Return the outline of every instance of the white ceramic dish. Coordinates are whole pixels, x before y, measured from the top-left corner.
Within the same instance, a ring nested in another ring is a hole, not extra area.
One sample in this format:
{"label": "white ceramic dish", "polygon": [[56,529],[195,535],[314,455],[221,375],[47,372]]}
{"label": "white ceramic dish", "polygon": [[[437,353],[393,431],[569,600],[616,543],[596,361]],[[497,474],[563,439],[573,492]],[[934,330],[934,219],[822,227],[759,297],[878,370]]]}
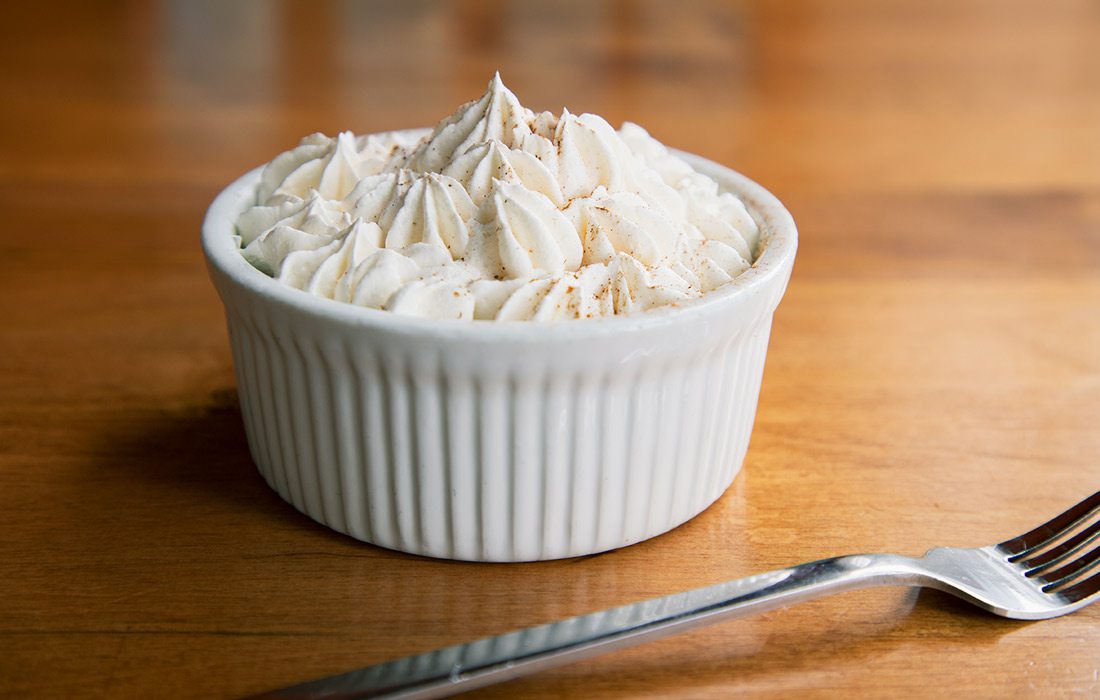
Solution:
{"label": "white ceramic dish", "polygon": [[243,417],[251,455],[267,483],[297,509],[331,528],[375,545],[428,556],[478,561],[526,561],[584,555],[633,544],[664,532],[698,515],[728,488],[744,460],[754,419],[772,317],[789,280],[798,240],[794,221],[775,197],[737,172],[695,156],[676,153],[743,199],[762,227],[764,248],[753,268],[729,284],[691,303],[628,316],[546,323],[419,319],[320,298],[283,285],[255,269],[243,258],[234,237],[234,220],[254,199],[260,168],[242,177],[216,197],[203,223],[202,242],[210,273],[225,306]]}

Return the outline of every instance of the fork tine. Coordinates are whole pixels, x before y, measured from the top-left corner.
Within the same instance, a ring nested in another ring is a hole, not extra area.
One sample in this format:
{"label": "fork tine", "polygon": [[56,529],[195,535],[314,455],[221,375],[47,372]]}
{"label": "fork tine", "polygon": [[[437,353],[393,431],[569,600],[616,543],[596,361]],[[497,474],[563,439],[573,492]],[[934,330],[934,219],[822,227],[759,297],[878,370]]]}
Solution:
{"label": "fork tine", "polygon": [[1057,593],[1065,598],[1071,603],[1076,603],[1100,595],[1100,573],[1096,573],[1083,581],[1062,590]]}
{"label": "fork tine", "polygon": [[1040,574],[1061,564],[1100,538],[1100,520],[1097,521],[1067,540],[1030,558],[1025,555],[1014,560],[1029,568],[1026,575],[1031,576]]}
{"label": "fork tine", "polygon": [[1000,543],[997,547],[1011,555],[1010,561],[1015,561],[1036,549],[1056,538],[1070,528],[1091,516],[1093,512],[1100,508],[1100,490],[1089,497],[1042,525],[1022,535]]}
{"label": "fork tine", "polygon": [[1050,582],[1044,587],[1044,591],[1051,591],[1070,583],[1084,573],[1100,564],[1100,546],[1080,557],[1053,572],[1040,576],[1042,580]]}

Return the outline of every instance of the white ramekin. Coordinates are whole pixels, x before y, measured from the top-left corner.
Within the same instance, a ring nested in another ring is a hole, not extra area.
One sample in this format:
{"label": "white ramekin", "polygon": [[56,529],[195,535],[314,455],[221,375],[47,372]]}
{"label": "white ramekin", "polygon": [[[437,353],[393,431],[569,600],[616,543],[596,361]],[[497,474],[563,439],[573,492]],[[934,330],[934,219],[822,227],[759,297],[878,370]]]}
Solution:
{"label": "white ramekin", "polygon": [[238,179],[214,200],[203,224],[202,243],[212,279],[224,303],[245,429],[251,454],[266,482],[297,509],[331,528],[375,545],[427,556],[478,561],[528,561],[590,554],[639,542],[680,525],[705,509],[728,488],[744,460],[755,413],[772,317],[789,280],[797,244],[795,222],[774,196],[742,175],[697,156],[677,154],[744,200],[764,231],[765,248],[753,267],[733,282],[695,302],[631,316],[550,323],[428,320],[408,317],[316,297],[277,282],[246,263],[233,236],[236,216],[254,202],[259,168]]}

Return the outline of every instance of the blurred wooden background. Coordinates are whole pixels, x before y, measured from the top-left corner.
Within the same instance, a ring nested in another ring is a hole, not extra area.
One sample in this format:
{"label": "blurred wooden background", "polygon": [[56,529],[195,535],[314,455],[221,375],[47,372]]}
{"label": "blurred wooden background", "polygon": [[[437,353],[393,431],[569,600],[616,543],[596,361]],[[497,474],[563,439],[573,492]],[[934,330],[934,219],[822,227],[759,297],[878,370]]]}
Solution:
{"label": "blurred wooden background", "polygon": [[[1100,487],[1100,4],[1086,0],[763,2],[191,2],[21,3],[8,7],[0,31],[0,286],[5,300],[0,349],[0,696],[231,697],[473,638],[837,553],[980,545],[1023,530]],[[259,479],[246,453],[220,306],[203,269],[197,232],[205,207],[224,184],[315,131],[374,131],[432,124],[481,90],[496,69],[527,106],[638,121],[664,142],[737,168],[774,191],[794,212],[803,238],[789,293],[777,316],[753,442],[741,477],[716,506],[672,533],[625,550],[575,561],[496,566],[431,561],[380,550],[329,532],[284,505]],[[885,589],[855,593],[734,623],[482,691],[477,697],[637,697],[1063,696],[1100,694],[1100,608],[1036,625],[993,620],[937,594]]]}

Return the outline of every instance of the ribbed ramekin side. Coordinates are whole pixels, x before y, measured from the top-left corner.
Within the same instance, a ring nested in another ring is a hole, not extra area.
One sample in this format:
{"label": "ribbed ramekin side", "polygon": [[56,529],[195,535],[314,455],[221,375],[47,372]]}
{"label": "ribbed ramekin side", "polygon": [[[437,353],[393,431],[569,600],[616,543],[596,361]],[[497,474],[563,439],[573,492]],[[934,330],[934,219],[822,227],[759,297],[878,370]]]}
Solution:
{"label": "ribbed ramekin side", "polygon": [[381,546],[437,557],[503,561],[540,558],[540,543],[532,535],[542,529],[542,440],[537,428],[543,409],[543,393],[503,372],[477,377],[464,367],[449,367],[431,352],[406,354],[395,348],[358,348],[354,338],[335,338],[271,321],[261,308],[227,314],[244,422],[252,456],[266,482],[297,509],[331,528]]}
{"label": "ribbed ramekin side", "polygon": [[326,347],[313,338],[300,338],[293,342],[294,362],[300,366],[305,383],[303,390],[306,400],[295,407],[299,413],[296,420],[299,432],[305,433],[306,438],[302,440],[305,453],[300,460],[301,481],[307,494],[308,512],[313,513],[322,522],[340,531],[347,531],[346,514],[342,504],[338,450],[341,425],[347,418],[338,404],[337,388],[343,383],[333,377],[333,369],[341,364],[339,354],[330,347]]}
{"label": "ribbed ramekin side", "polygon": [[679,434],[678,449],[668,467],[675,470],[669,480],[672,484],[667,519],[662,525],[684,522],[698,512],[695,507],[699,464],[698,459],[702,448],[703,402],[710,368],[707,353],[697,352],[683,358],[684,367],[679,377],[682,384],[671,392],[681,404],[679,412],[680,421],[673,427]]}
{"label": "ribbed ramekin side", "polygon": [[745,393],[746,375],[751,373],[754,355],[751,348],[744,345],[754,342],[750,335],[719,349],[715,370],[721,374],[723,387],[721,394],[715,397],[712,418],[710,444],[712,451],[706,465],[705,475],[700,481],[703,499],[715,500],[725,491],[742,466],[744,451],[738,452],[744,432],[742,422],[748,419],[751,428],[752,409],[746,409],[746,404],[755,405],[755,396],[751,397]]}
{"label": "ribbed ramekin side", "polygon": [[573,466],[573,458],[577,451],[578,423],[576,419],[574,394],[579,379],[572,374],[547,376],[545,383],[543,426],[541,432],[544,438],[543,460],[543,490],[541,502],[542,524],[540,559],[568,555],[561,552],[569,552],[574,538],[575,523],[573,515],[573,500],[574,484],[578,479]]}
{"label": "ribbed ramekin side", "polygon": [[258,319],[255,313],[238,311],[227,304],[227,319],[230,329],[229,334],[232,345],[242,413],[252,457],[265,481],[286,500],[291,501],[290,481],[298,479],[293,473],[293,456],[289,448],[289,439],[282,427],[286,422],[279,396],[285,373],[272,345],[270,329],[265,321]]}
{"label": "ribbed ramekin side", "polygon": [[[539,459],[542,476],[541,531],[516,526],[513,537],[513,557],[520,559],[533,558],[526,544],[540,537],[541,558],[554,558],[601,551],[641,541],[676,527],[704,510],[726,490],[742,466],[754,417],[771,316],[757,320],[752,326],[686,356],[660,359],[628,370],[615,368],[545,381],[541,399],[517,397],[513,402],[520,406],[526,401],[543,406],[541,428],[530,431],[533,421],[520,420],[516,440],[536,434],[543,443]],[[526,513],[527,501],[519,497],[512,506],[515,514]],[[512,468],[522,474],[522,460],[516,460]]]}
{"label": "ribbed ramekin side", "polygon": [[661,416],[660,388],[663,364],[653,364],[639,371],[630,381],[629,414],[626,418],[627,428],[624,434],[626,460],[629,476],[623,491],[624,502],[622,528],[624,541],[628,543],[635,541],[654,529],[652,506],[655,494],[655,474],[660,467],[656,448],[662,427]]}
{"label": "ribbed ramekin side", "polygon": [[512,398],[507,375],[475,379],[473,426],[477,447],[475,461],[480,499],[477,527],[481,537],[479,558],[491,560],[507,559],[512,548],[512,533],[511,528],[513,513],[511,493],[512,474],[509,468],[512,436]]}
{"label": "ribbed ramekin side", "polygon": [[722,456],[718,454],[723,434],[737,428],[721,419],[730,412],[727,408],[743,400],[735,393],[736,377],[732,376],[730,370],[740,369],[736,362],[732,368],[726,358],[745,354],[741,351],[742,337],[734,340],[721,342],[700,358],[700,362],[703,366],[702,379],[703,386],[699,427],[698,452],[695,460],[688,509],[701,510],[711,503],[722,492],[714,493],[715,475]]}
{"label": "ribbed ramekin side", "polygon": [[548,402],[547,384],[541,374],[514,376],[509,383],[512,393],[512,450],[510,456],[512,515],[512,542],[511,559],[532,560],[542,558],[545,550],[544,534],[546,530],[543,493],[547,485],[547,427],[545,419]]}
{"label": "ribbed ramekin side", "polygon": [[[410,432],[400,416],[407,413],[407,391],[393,391],[384,378],[397,367],[381,366],[373,352],[347,344],[338,337],[327,337],[272,322],[262,308],[244,306],[244,311],[227,313],[244,422],[252,456],[262,476],[284,499],[315,520],[356,538],[390,547],[415,549],[420,547],[415,508],[406,508],[407,517],[399,521],[397,504],[415,502],[415,494],[407,485],[412,472],[407,461],[408,445],[393,437]],[[403,470],[405,488],[395,488],[396,470]]]}
{"label": "ribbed ramekin side", "polygon": [[[726,491],[743,464],[754,419],[770,322],[770,314],[735,336],[720,340],[716,345],[676,360],[663,367],[646,369],[632,384],[629,408],[625,414],[629,427],[625,434],[630,445],[623,468],[631,480],[623,485],[621,496],[625,517],[615,545],[611,533],[595,545],[600,548],[644,540],[680,525],[704,510]],[[614,508],[616,499],[606,492],[601,500]]]}
{"label": "ribbed ramekin side", "polygon": [[424,555],[472,560],[517,561],[573,556],[619,547],[655,536],[695,516],[722,494],[739,470],[751,431],[771,316],[744,332],[692,354],[636,365],[533,376],[510,366],[476,372],[435,355],[359,349],[351,338],[337,342],[271,323],[263,313],[230,314],[231,337],[245,425],[253,457],[267,482],[298,509],[332,528],[374,544]]}
{"label": "ribbed ramekin side", "polygon": [[571,430],[572,435],[569,488],[562,507],[568,513],[569,527],[569,539],[566,550],[570,552],[593,551],[593,542],[598,523],[599,499],[601,495],[601,458],[598,439],[605,429],[602,423],[603,415],[600,404],[603,397],[601,377],[586,374],[578,376],[574,382],[565,418],[572,423]]}
{"label": "ribbed ramekin side", "polygon": [[601,551],[641,541],[679,524],[676,501],[683,498],[684,482],[690,482],[695,465],[679,458],[694,437],[683,428],[691,423],[694,369],[691,362],[661,358],[631,371],[613,370],[599,382],[600,431],[587,434],[583,438],[598,443],[593,450],[601,456],[593,478],[599,485],[598,497],[594,502],[596,528],[587,530],[584,538],[578,538],[586,551]]}
{"label": "ribbed ramekin side", "polygon": [[413,435],[413,449],[414,461],[412,465],[418,540],[422,552],[433,556],[454,557],[454,548],[450,497],[453,465],[446,452],[446,426],[447,387],[435,352],[421,351],[411,357],[408,379],[411,386],[410,399],[410,428]]}
{"label": "ribbed ramekin side", "polygon": [[358,539],[370,541],[372,537],[366,485],[368,458],[366,447],[366,421],[364,396],[360,393],[360,373],[357,369],[357,355],[361,362],[363,353],[344,343],[334,343],[328,347],[329,355],[325,363],[328,371],[328,386],[333,396],[335,460],[336,501],[332,507],[339,510],[341,527],[336,528]]}
{"label": "ribbed ramekin side", "polygon": [[441,403],[443,408],[442,425],[443,452],[448,483],[449,509],[446,525],[450,541],[450,557],[467,560],[483,559],[481,465],[479,461],[480,431],[477,421],[478,415],[476,385],[474,378],[463,372],[447,372],[445,367],[442,380],[443,388]]}
{"label": "ribbed ramekin side", "polygon": [[358,500],[363,507],[362,540],[396,547],[398,527],[391,478],[391,467],[393,447],[389,439],[389,411],[385,384],[380,363],[374,353],[365,348],[349,348],[348,354],[351,373],[349,382],[353,388],[355,413],[355,451],[358,456],[358,464],[353,467],[358,474],[358,481],[348,481],[354,486],[345,496],[346,500]]}
{"label": "ribbed ramekin side", "polygon": [[723,458],[716,471],[717,481],[713,488],[720,493],[725,490],[739,471],[747,453],[757,408],[770,333],[772,317],[769,313],[758,321],[743,340],[744,346],[740,352],[730,356],[727,361],[735,366],[731,388],[734,398],[730,418],[725,422],[729,427],[728,438],[722,449]]}
{"label": "ribbed ramekin side", "polygon": [[[482,376],[476,390],[478,434],[484,436],[477,465],[483,480],[481,522],[482,545],[479,558],[496,561],[527,561],[589,554],[643,539],[637,523],[649,509],[632,501],[633,497],[649,498],[649,485],[642,471],[650,462],[634,463],[639,456],[638,436],[654,434],[653,400],[640,404],[638,397],[656,397],[653,376],[645,387],[635,372],[606,368],[530,377],[521,372]],[[505,413],[507,433],[491,438]],[[500,441],[500,449],[490,448],[494,440]]]}
{"label": "ribbed ramekin side", "polygon": [[[405,537],[396,542],[377,543],[432,556],[491,561],[536,560],[544,557],[546,524],[547,438],[543,420],[552,404],[546,383],[540,377],[510,371],[505,367],[488,367],[475,372],[461,362],[452,364],[444,357],[429,361],[408,375],[413,387],[408,408],[414,460],[397,468],[412,473],[405,483],[415,495],[404,499],[401,476],[395,475],[391,491],[397,499],[413,502],[417,518],[416,543]],[[406,408],[400,400],[390,403],[390,422]]]}

